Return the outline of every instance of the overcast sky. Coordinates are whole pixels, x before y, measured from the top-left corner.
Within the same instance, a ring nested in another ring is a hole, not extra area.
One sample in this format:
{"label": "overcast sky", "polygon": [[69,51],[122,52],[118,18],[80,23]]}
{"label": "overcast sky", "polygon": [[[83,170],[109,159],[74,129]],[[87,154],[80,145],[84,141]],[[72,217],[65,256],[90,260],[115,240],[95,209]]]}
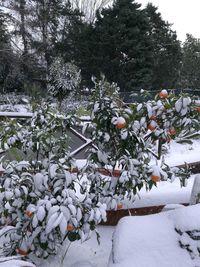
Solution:
{"label": "overcast sky", "polygon": [[152,2],[153,4],[159,8],[159,11],[162,15],[163,19],[169,21],[167,22],[173,23],[173,30],[176,30],[179,40],[184,41],[186,37],[186,33],[188,33],[192,34],[195,38],[200,38],[200,0],[136,0],[136,2],[143,4],[144,7],[148,2]]}

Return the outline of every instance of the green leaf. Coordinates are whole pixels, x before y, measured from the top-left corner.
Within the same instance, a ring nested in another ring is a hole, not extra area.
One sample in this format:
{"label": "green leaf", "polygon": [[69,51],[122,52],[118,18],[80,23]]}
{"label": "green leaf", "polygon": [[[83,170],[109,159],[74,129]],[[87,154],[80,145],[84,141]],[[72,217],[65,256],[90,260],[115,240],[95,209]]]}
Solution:
{"label": "green leaf", "polygon": [[69,231],[68,236],[69,241],[73,242],[77,240],[78,238],[78,236],[76,232],[70,232]]}
{"label": "green leaf", "polygon": [[13,147],[11,148],[5,152],[3,159],[3,161],[20,161],[25,160],[26,156],[21,150],[15,147]]}
{"label": "green leaf", "polygon": [[182,144],[188,144],[192,145],[193,144],[192,140],[186,139],[181,139],[183,140],[178,140],[175,142]]}
{"label": "green leaf", "polygon": [[44,242],[46,243],[39,243],[41,248],[44,250],[46,250],[48,246],[48,242]]}
{"label": "green leaf", "polygon": [[100,245],[100,234],[96,231],[95,231],[97,239],[98,245]]}
{"label": "green leaf", "polygon": [[157,184],[152,181],[150,181],[149,184],[149,190],[151,190],[153,186],[154,185],[155,185]]}
{"label": "green leaf", "polygon": [[90,224],[90,228],[92,231],[95,230],[96,226],[94,221],[93,220]]}

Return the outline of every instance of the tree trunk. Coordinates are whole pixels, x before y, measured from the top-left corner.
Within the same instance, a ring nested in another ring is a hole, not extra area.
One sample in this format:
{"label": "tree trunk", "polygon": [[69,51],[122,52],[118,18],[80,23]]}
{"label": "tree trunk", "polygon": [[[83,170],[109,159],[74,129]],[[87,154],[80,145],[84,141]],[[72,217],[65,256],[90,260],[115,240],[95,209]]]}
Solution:
{"label": "tree trunk", "polygon": [[22,38],[24,49],[23,55],[26,56],[28,53],[28,45],[26,33],[26,26],[25,26],[26,24],[25,20],[26,0],[20,0],[20,14],[21,20],[20,31]]}

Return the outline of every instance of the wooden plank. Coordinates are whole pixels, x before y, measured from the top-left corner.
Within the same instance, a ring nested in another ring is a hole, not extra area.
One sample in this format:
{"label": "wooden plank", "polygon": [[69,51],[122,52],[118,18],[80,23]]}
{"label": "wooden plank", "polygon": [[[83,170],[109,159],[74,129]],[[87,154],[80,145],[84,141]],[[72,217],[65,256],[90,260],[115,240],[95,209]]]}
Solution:
{"label": "wooden plank", "polygon": [[[166,205],[161,205],[157,206],[153,206],[136,208],[127,209],[115,210],[111,210],[107,211],[107,222],[103,222],[100,224],[105,225],[117,225],[118,221],[122,218],[126,216],[140,216],[153,214],[161,212],[163,208]],[[189,206],[188,205],[188,203],[185,203],[181,205]]]}

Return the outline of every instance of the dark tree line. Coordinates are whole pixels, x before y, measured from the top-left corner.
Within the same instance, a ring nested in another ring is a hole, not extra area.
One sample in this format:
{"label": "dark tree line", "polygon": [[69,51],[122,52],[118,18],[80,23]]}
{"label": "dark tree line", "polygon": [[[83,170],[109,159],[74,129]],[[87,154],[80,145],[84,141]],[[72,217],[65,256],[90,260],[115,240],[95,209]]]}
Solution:
{"label": "dark tree line", "polygon": [[74,9],[73,1],[65,0],[0,0],[0,91],[6,91],[21,90],[29,93],[36,88],[41,92],[46,92],[50,66],[58,56],[66,62],[72,62],[81,69],[82,81],[82,87],[92,87],[91,76],[100,77],[103,73],[109,81],[118,83],[122,91],[132,91],[143,88],[150,90],[154,89],[183,87],[200,88],[199,70],[200,62],[200,45],[197,39],[189,35],[182,46],[170,24],[164,20],[155,6],[149,4],[143,9],[136,1],[128,0],[115,0],[112,6],[97,9],[96,17],[87,21],[87,15],[77,8],[77,3]]}

